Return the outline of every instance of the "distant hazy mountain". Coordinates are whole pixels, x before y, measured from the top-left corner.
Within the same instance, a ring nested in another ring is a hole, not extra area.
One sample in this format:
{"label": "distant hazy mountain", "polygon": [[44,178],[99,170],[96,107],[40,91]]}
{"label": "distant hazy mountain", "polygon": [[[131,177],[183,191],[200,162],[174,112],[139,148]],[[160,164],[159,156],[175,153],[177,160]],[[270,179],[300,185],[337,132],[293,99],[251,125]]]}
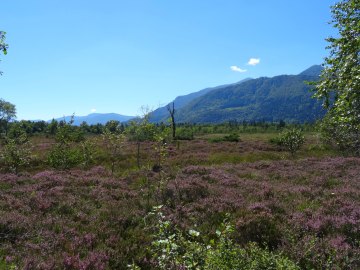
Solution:
{"label": "distant hazy mountain", "polygon": [[[312,97],[311,87],[305,82],[318,80],[321,72],[323,68],[317,64],[296,75],[282,75],[270,78],[264,77],[256,79],[252,79],[248,78],[236,83],[209,88],[204,89],[187,95],[176,97],[174,101],[176,112],[175,118],[178,123],[184,122],[193,123],[218,123],[232,120],[243,121],[259,121],[263,120],[268,121],[277,121],[282,120],[290,122],[312,122],[322,117],[325,113],[321,106],[321,103]],[[84,121],[90,124],[105,123],[111,120],[116,120],[122,122],[126,122],[136,117],[128,116],[112,113],[102,114],[98,113],[94,113],[86,116],[75,116],[74,121],[74,125],[79,125]],[[151,122],[157,122],[166,121],[169,116],[166,106],[156,109],[151,115]],[[63,120],[70,121],[71,116],[65,116],[67,117],[57,118],[58,121]]]}
{"label": "distant hazy mountain", "polygon": [[283,75],[270,78],[264,77],[230,85],[217,87],[208,89],[205,93],[189,101],[177,110],[176,117],[176,122],[209,123],[218,123],[231,120],[244,121],[258,121],[262,120],[269,121],[275,121],[284,120],[290,122],[311,122],[322,117],[325,113],[321,106],[320,102],[312,98],[311,87],[305,81],[318,81],[322,66],[313,66],[297,75]]}
{"label": "distant hazy mountain", "polygon": [[[202,96],[214,90],[221,89],[225,88],[232,85],[237,85],[249,80],[251,80],[251,78],[246,78],[236,83],[224,85],[208,88],[195,92],[185,95],[176,97],[174,101],[170,102],[169,105],[173,102],[176,110],[182,108],[187,105],[192,101],[197,98]],[[154,122],[159,122],[163,121],[165,122],[169,117],[169,113],[166,106],[157,109],[152,112],[151,117],[151,121]]]}
{"label": "distant hazy mountain", "polygon": [[[114,113],[103,113],[105,114],[99,113],[93,113],[86,116],[74,116],[74,125],[79,125],[83,122],[85,121],[86,123],[90,125],[95,124],[101,123],[99,124],[104,124],[109,121],[111,120],[115,120],[121,122],[125,122],[136,117],[132,116],[127,116]],[[71,120],[71,116],[60,117],[54,120],[60,121],[65,119],[68,123]]]}

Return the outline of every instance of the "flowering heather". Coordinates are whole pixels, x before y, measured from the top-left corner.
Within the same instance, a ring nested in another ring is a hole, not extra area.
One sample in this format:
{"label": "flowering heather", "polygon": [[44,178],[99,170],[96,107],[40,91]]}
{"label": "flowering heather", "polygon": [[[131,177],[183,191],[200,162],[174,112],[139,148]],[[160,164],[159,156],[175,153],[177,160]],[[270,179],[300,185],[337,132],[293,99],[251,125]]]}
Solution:
{"label": "flowering heather", "polygon": [[[223,165],[214,167],[198,166],[191,166],[184,168],[168,186],[168,201],[172,201],[169,211],[171,218],[181,226],[189,226],[194,222],[211,234],[223,217],[224,212],[230,212],[235,219],[237,231],[235,236],[239,243],[245,244],[251,241],[282,251],[305,268],[312,267],[321,269],[327,266],[328,261],[332,258],[334,264],[343,269],[353,269],[359,267],[360,263],[357,259],[360,254],[359,242],[360,234],[360,159],[354,158],[332,158],[318,159],[310,158],[299,161],[282,161],[246,163],[234,165]],[[310,251],[298,254],[302,247],[309,239]]]}
{"label": "flowering heather", "polygon": [[139,207],[137,191],[131,189],[120,179],[114,179],[104,176],[104,170],[98,167],[86,172],[77,171],[65,172],[43,171],[31,177],[16,176],[8,174],[0,174],[0,184],[2,188],[0,195],[0,239],[1,243],[0,254],[5,254],[4,258],[11,258],[12,262],[26,269],[106,269],[125,262],[129,258],[129,254],[135,255],[138,251],[140,242],[145,241],[145,237],[139,237],[129,245],[127,234],[129,227],[132,227],[134,237],[142,232],[135,229],[142,224],[142,218],[145,213]]}
{"label": "flowering heather", "polygon": [[[360,167],[360,158],[307,158],[300,160],[261,160],[261,156],[266,154],[277,155],[274,147],[264,142],[210,143],[201,139],[169,146],[164,166],[160,172],[151,171],[151,162],[156,159],[152,151],[154,145],[145,143],[141,144],[141,163],[150,165],[141,169],[121,171],[122,167],[113,175],[103,166],[96,166],[87,170],[74,169],[66,171],[43,170],[19,175],[0,173],[0,264],[15,264],[21,269],[126,269],[133,261],[144,269],[152,269],[149,249],[152,239],[150,234],[151,220],[146,219],[148,208],[162,203],[164,212],[174,225],[187,231],[195,226],[210,240],[228,212],[235,227],[233,238],[238,244],[246,246],[252,241],[272,251],[279,251],[304,269],[355,269],[360,268]],[[250,157],[251,150],[259,161],[244,162],[243,156]],[[228,159],[229,163],[218,163],[220,155]],[[130,150],[125,148],[127,157],[131,155]],[[217,165],[209,165],[213,161]]]}

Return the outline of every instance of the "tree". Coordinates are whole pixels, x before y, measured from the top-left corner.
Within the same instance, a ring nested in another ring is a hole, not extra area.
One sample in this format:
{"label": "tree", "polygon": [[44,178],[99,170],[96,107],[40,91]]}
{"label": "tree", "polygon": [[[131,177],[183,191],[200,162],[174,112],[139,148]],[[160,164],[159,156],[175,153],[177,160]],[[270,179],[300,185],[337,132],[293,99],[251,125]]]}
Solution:
{"label": "tree", "polygon": [[6,32],[2,31],[0,31],[0,51],[2,51],[5,55],[7,52],[8,46],[9,45],[5,43],[5,38]]}
{"label": "tree", "polygon": [[[7,54],[8,44],[5,43],[5,36],[6,32],[2,31],[0,31],[0,52],[2,52],[6,55]],[[0,76],[2,74],[1,70],[0,72]]]}
{"label": "tree", "polygon": [[[12,119],[16,117],[16,112],[15,105],[12,104],[2,99],[0,99],[0,128],[4,129],[5,133],[7,133],[7,128],[8,122]],[[8,44],[5,43],[5,36],[6,32],[2,31],[0,31],[0,52],[3,52],[6,56],[7,52]],[[0,72],[0,76],[2,74],[1,70]]]}
{"label": "tree", "polygon": [[81,128],[82,132],[87,133],[90,131],[90,128],[86,121],[83,121],[80,125],[80,130]]}
{"label": "tree", "polygon": [[111,168],[112,176],[114,173],[116,164],[117,164],[124,155],[124,151],[123,149],[125,145],[125,142],[126,138],[124,134],[120,133],[112,132],[108,129],[105,129],[102,135],[104,146],[108,153],[110,154]]}
{"label": "tree", "polygon": [[148,141],[153,141],[156,133],[156,126],[152,123],[150,123],[151,110],[147,107],[141,107],[142,115],[140,118],[131,121],[127,127],[125,132],[129,137],[131,141],[135,141],[137,146],[137,165],[139,169],[140,167],[140,150],[141,142]]}
{"label": "tree", "polygon": [[50,135],[55,135],[57,131],[58,127],[58,123],[55,119],[51,119],[53,120],[47,125],[46,132]]}
{"label": "tree", "polygon": [[105,129],[109,130],[110,132],[114,133],[119,131],[120,123],[119,121],[115,120],[112,120],[108,121],[105,125]]}
{"label": "tree", "polygon": [[2,99],[0,99],[0,133],[2,129],[7,135],[8,125],[8,123],[12,120],[16,118],[16,108],[13,104]]}
{"label": "tree", "polygon": [[4,164],[6,169],[11,172],[18,174],[20,168],[25,166],[29,164],[31,160],[31,152],[32,146],[27,137],[26,133],[24,132],[16,138],[8,138],[2,152],[0,152],[0,161]]}
{"label": "tree", "polygon": [[293,157],[295,154],[301,147],[304,143],[305,142],[305,138],[303,133],[300,129],[294,128],[292,128],[292,129],[284,131],[276,140],[278,144],[279,145],[283,147],[288,151],[290,152]]}
{"label": "tree", "polygon": [[172,106],[170,106],[170,104],[167,105],[167,109],[170,115],[171,119],[172,135],[173,140],[177,139],[176,138],[176,131],[175,114],[175,109],[174,102],[172,102]]}
{"label": "tree", "polygon": [[335,142],[338,146],[344,150],[348,150],[358,155],[360,154],[360,0],[343,0],[331,7],[332,15],[332,24],[338,31],[338,37],[331,37],[326,39],[330,43],[327,48],[330,50],[330,55],[325,58],[324,67],[319,82],[316,83],[316,90],[315,97],[324,100],[324,105],[328,110],[322,125],[322,129],[326,138],[330,141]]}
{"label": "tree", "polygon": [[[66,123],[65,119],[61,121],[58,125],[56,123],[56,131],[55,138],[56,144],[54,144],[48,155],[48,162],[50,166],[57,169],[66,170],[76,166],[82,161],[82,154],[80,150],[76,147],[76,143],[82,142],[85,140],[84,135],[78,127],[72,126],[74,120],[74,116],[72,116],[70,121]],[[53,121],[55,126],[56,121]]]}

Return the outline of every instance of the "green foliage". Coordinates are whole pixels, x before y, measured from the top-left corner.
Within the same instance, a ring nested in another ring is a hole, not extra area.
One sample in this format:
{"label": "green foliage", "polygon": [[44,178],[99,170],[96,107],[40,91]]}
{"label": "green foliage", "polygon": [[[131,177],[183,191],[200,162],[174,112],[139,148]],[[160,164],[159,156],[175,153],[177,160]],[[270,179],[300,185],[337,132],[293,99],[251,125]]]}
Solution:
{"label": "green foliage", "polygon": [[152,242],[151,253],[159,269],[203,269],[205,263],[206,251],[207,247],[203,244],[195,240],[199,235],[200,233],[194,230],[189,230],[189,232],[186,236],[180,231],[174,227],[161,211],[162,206],[158,206],[149,214],[155,216],[156,228],[155,226],[154,241]]}
{"label": "green foliage", "polygon": [[[7,54],[8,44],[5,43],[5,38],[6,32],[2,31],[0,31],[0,52],[2,52],[6,55]],[[0,75],[2,75],[2,73],[0,70]]]}
{"label": "green foliage", "polygon": [[125,130],[125,133],[128,137],[130,141],[135,141],[137,145],[137,155],[136,153],[137,165],[139,169],[141,167],[140,160],[140,150],[141,142],[150,141],[154,141],[154,140],[156,133],[156,127],[152,122],[151,124],[149,120],[150,118],[150,114],[149,109],[145,108],[142,108],[143,112],[144,111],[143,115],[144,116],[139,119],[134,120],[130,122],[130,123]]}
{"label": "green foliage", "polygon": [[156,142],[155,146],[156,158],[156,165],[160,168],[162,167],[165,161],[167,153],[168,144],[167,142],[169,138],[169,128],[165,128],[161,130],[160,128],[159,128],[154,136],[155,142]]}
{"label": "green foliage", "polygon": [[349,124],[341,124],[333,114],[332,112],[329,112],[324,118],[320,124],[319,127],[323,139],[325,143],[329,144],[336,147],[341,151],[345,153],[353,154],[359,156],[360,154],[360,125],[353,126]]}
{"label": "green foliage", "polygon": [[12,120],[16,118],[16,109],[15,105],[2,99],[0,99],[0,135],[1,133],[1,132],[5,132],[6,135],[7,133],[8,127],[8,123]]}
{"label": "green foliage", "polygon": [[5,43],[5,38],[6,32],[2,31],[0,31],[0,51],[2,51],[6,56],[7,52],[8,44]]}
{"label": "green foliage", "polygon": [[103,144],[107,152],[110,156],[111,166],[111,170],[112,174],[114,173],[116,164],[123,156],[123,150],[126,138],[124,134],[120,133],[112,133],[109,129],[105,129],[102,135],[102,138]]}
{"label": "green foliage", "polygon": [[77,165],[81,162],[81,154],[78,149],[74,148],[68,143],[64,144],[59,144],[58,142],[51,150],[48,156],[48,162],[51,167],[62,170],[66,170],[76,166]]}
{"label": "green foliage", "polygon": [[7,261],[6,257],[4,260],[0,258],[0,269],[7,270],[15,270],[19,269],[14,263],[8,262]]}
{"label": "green foliage", "polygon": [[336,144],[342,149],[360,156],[360,59],[359,55],[360,41],[360,2],[357,0],[343,0],[332,6],[332,24],[338,31],[338,38],[331,37],[326,40],[329,42],[328,48],[331,54],[325,59],[324,68],[321,74],[321,79],[316,85],[316,90],[315,97],[324,100],[324,105],[328,110],[327,115],[322,127],[325,137]]}
{"label": "green foliage", "polygon": [[120,130],[120,123],[119,121],[111,120],[109,121],[105,124],[105,129],[106,129],[113,133],[121,131]]}
{"label": "green foliage", "polygon": [[68,123],[65,121],[60,121],[56,131],[55,138],[56,141],[61,144],[65,144],[71,142],[80,142],[84,140],[85,139],[83,131],[79,128],[75,126],[72,126],[73,122],[73,120],[72,120]]}
{"label": "green foliage", "polygon": [[271,252],[269,250],[260,248],[256,243],[250,243],[246,248],[241,248],[224,237],[225,241],[220,239],[220,243],[217,248],[208,253],[209,255],[207,259],[207,266],[203,269],[220,270],[245,269],[250,270],[258,270],[263,269],[272,270],[290,270],[301,269],[295,263],[284,256],[284,255]]}
{"label": "green foliage", "polygon": [[157,265],[158,269],[189,269],[220,270],[247,269],[257,270],[258,269],[301,269],[297,265],[282,254],[277,254],[261,248],[256,243],[249,243],[249,245],[243,248],[236,244],[230,237],[234,229],[233,225],[229,222],[227,217],[216,232],[217,238],[209,241],[209,243],[205,243],[198,231],[191,229],[185,234],[173,226],[171,222],[167,219],[161,211],[162,206],[154,207],[154,210],[149,214],[156,217],[156,226],[151,249],[152,256]]}
{"label": "green foliage", "polygon": [[23,120],[19,122],[14,122],[9,125],[9,127],[7,137],[10,138],[17,138],[21,136],[22,134],[31,135],[33,131],[32,128],[32,127],[29,122]]}
{"label": "green foliage", "polygon": [[239,134],[235,133],[232,133],[232,134],[225,136],[224,137],[224,141],[234,142],[238,142],[240,141]]}
{"label": "green foliage", "polygon": [[68,123],[62,120],[58,126],[57,124],[55,137],[56,143],[50,151],[48,158],[48,162],[50,166],[57,169],[66,170],[71,168],[81,163],[82,159],[82,155],[81,151],[74,146],[76,142],[84,141],[84,136],[80,129],[71,125],[73,121],[71,121]]}
{"label": "green foliage", "polygon": [[0,159],[5,166],[7,170],[12,172],[18,174],[20,168],[29,164],[31,160],[31,154],[32,146],[28,140],[26,134],[22,133],[19,137],[15,138],[7,138],[6,143],[3,150],[0,154]]}
{"label": "green foliage", "polygon": [[292,129],[286,130],[282,133],[276,138],[271,139],[270,141],[284,148],[288,151],[293,155],[300,149],[303,144],[304,144],[305,140],[303,133],[301,129],[293,128]]}
{"label": "green foliage", "polygon": [[143,120],[135,121],[131,121],[129,125],[126,129],[126,133],[131,141],[141,142],[148,141],[153,141],[156,133],[156,126],[152,123],[149,122],[148,119],[141,119]]}
{"label": "green foliage", "polygon": [[83,168],[88,168],[92,165],[94,164],[96,151],[95,150],[95,143],[89,140],[86,140],[80,143],[80,150],[82,158],[81,160],[81,164]]}
{"label": "green foliage", "polygon": [[177,128],[177,132],[176,137],[177,140],[193,140],[194,138],[194,134],[192,129],[191,128],[183,127],[181,128]]}
{"label": "green foliage", "polygon": [[208,141],[213,142],[221,142],[225,141],[230,142],[238,142],[240,141],[239,134],[235,133],[232,133],[228,135],[222,137],[212,138]]}
{"label": "green foliage", "polygon": [[7,138],[11,139],[15,139],[21,137],[23,135],[27,136],[27,132],[26,127],[25,127],[18,122],[14,123],[13,122],[9,129],[7,136]]}
{"label": "green foliage", "polygon": [[47,125],[46,129],[46,133],[50,135],[55,135],[57,131],[58,127],[58,122],[54,119],[51,120],[53,121],[49,122],[51,123]]}

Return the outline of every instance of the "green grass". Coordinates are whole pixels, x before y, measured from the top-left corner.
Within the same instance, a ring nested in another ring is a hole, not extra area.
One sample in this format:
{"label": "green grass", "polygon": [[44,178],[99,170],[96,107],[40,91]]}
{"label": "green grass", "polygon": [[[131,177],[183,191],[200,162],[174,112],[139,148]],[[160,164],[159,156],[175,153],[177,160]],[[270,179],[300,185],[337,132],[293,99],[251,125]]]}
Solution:
{"label": "green grass", "polygon": [[247,153],[243,154],[239,153],[240,154],[234,153],[215,153],[210,156],[209,160],[209,164],[222,164],[229,163],[233,164],[242,163],[254,162],[264,160],[280,160],[284,157],[279,153],[265,152],[260,153],[258,152],[256,153]]}

